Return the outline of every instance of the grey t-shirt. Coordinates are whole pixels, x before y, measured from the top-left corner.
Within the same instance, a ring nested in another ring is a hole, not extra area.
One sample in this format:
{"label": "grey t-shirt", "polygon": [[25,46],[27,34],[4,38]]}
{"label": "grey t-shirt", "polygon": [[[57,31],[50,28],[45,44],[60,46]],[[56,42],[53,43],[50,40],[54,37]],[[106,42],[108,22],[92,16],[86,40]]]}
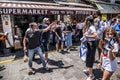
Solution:
{"label": "grey t-shirt", "polygon": [[25,38],[26,37],[28,41],[28,46],[27,44],[28,48],[29,49],[33,49],[41,45],[40,37],[41,37],[42,30],[38,29],[37,31],[32,32],[32,30],[30,29],[28,29],[25,34]]}

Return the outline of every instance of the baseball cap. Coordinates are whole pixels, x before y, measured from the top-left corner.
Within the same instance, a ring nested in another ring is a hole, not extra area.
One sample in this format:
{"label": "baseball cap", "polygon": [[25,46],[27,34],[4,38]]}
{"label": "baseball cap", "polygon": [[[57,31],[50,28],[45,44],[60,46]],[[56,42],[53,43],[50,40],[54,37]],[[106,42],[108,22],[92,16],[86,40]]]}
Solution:
{"label": "baseball cap", "polygon": [[49,20],[49,18],[44,18],[43,21],[45,21]]}

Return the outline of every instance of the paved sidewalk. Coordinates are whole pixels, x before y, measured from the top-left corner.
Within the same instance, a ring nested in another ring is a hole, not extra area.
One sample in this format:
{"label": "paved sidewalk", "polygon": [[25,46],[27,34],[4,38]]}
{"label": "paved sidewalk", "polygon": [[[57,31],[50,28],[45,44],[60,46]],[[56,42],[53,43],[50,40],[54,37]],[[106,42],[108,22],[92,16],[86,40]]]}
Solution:
{"label": "paved sidewalk", "polygon": [[[36,72],[35,74],[28,75],[28,63],[24,63],[22,59],[16,60],[11,62],[0,64],[0,80],[86,80],[87,76],[88,75],[84,74],[82,70],[86,69],[85,68],[85,64],[79,57],[79,47],[76,48],[71,50],[71,51],[72,52],[63,54],[53,51],[55,52],[50,52],[49,55],[50,60],[50,64],[48,64],[48,67],[51,69],[48,71],[44,71],[42,68],[42,66],[38,56],[36,56],[36,60],[34,61],[33,62],[33,67]],[[100,69],[97,68],[97,64],[95,62],[94,67],[94,73],[96,77],[95,76],[95,80],[101,80],[102,73]],[[116,72],[113,74],[112,79],[113,80],[120,80],[120,64],[118,64],[118,68]]]}

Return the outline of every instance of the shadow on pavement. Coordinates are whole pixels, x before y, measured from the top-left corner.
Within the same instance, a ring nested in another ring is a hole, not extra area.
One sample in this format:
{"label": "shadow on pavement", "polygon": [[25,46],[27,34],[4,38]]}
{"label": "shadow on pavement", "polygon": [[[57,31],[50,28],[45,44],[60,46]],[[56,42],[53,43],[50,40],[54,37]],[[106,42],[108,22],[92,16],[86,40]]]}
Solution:
{"label": "shadow on pavement", "polygon": [[34,69],[36,68],[32,69],[36,72],[34,73],[49,73],[53,72],[54,69],[67,69],[71,67],[73,67],[73,65],[69,65],[69,66],[56,67],[52,67],[47,69],[47,70],[43,68]]}
{"label": "shadow on pavement", "polygon": [[120,75],[118,75],[120,74],[116,75],[118,79],[119,80],[120,80]]}
{"label": "shadow on pavement", "polygon": [[[34,73],[48,73],[53,72],[54,69],[67,69],[71,67],[73,67],[73,65],[65,66],[64,67],[64,62],[63,64],[62,60],[59,60],[57,61],[49,59],[48,64],[53,66],[57,66],[55,67],[51,67],[47,69],[41,68],[36,69],[34,68],[32,69],[36,72]],[[38,57],[36,60],[35,58],[35,61],[37,64],[41,64],[41,62]],[[32,74],[31,73],[31,75],[32,75]]]}
{"label": "shadow on pavement", "polygon": [[[5,54],[1,54],[0,56],[0,60],[4,60],[13,58],[17,59],[23,57],[24,55],[23,49],[20,49],[16,50],[13,48],[9,48],[7,49],[6,47]],[[74,42],[73,45],[75,47],[72,47],[71,51],[77,51],[77,49],[74,49],[81,44],[79,43],[81,42]],[[55,50],[55,46],[52,44],[50,44],[49,49],[51,51]],[[61,54],[67,54],[69,52],[65,51]],[[64,47],[66,48],[65,45]]]}
{"label": "shadow on pavement", "polygon": [[61,67],[65,64],[61,61],[63,60],[54,61],[56,60],[49,59],[48,62],[49,65],[53,65],[56,66]]}
{"label": "shadow on pavement", "polygon": [[95,77],[95,79],[93,80],[101,80],[103,75],[103,71],[102,73],[101,69],[95,69],[93,70]]}
{"label": "shadow on pavement", "polygon": [[[58,66],[59,67],[61,67],[65,64],[61,61],[63,60],[54,61],[56,60],[49,59],[48,62],[49,65]],[[40,59],[41,58],[34,58],[36,59],[32,60],[38,64],[41,64],[42,63]]]}
{"label": "shadow on pavement", "polygon": [[5,70],[6,69],[4,65],[2,66],[0,66],[0,71]]}
{"label": "shadow on pavement", "polygon": [[[0,66],[0,71],[2,71],[6,69],[4,65],[2,66]],[[4,77],[0,75],[0,79],[2,79]]]}
{"label": "shadow on pavement", "polygon": [[79,51],[75,48],[71,48],[70,51]]}

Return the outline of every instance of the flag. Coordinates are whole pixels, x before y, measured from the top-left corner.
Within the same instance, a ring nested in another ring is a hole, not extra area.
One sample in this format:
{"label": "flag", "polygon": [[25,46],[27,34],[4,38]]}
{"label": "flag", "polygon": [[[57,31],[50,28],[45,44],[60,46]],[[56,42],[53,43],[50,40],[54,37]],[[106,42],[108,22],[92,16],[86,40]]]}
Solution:
{"label": "flag", "polygon": [[88,50],[85,44],[83,43],[81,43],[79,55],[82,60],[85,61],[86,61],[86,58],[88,54]]}

